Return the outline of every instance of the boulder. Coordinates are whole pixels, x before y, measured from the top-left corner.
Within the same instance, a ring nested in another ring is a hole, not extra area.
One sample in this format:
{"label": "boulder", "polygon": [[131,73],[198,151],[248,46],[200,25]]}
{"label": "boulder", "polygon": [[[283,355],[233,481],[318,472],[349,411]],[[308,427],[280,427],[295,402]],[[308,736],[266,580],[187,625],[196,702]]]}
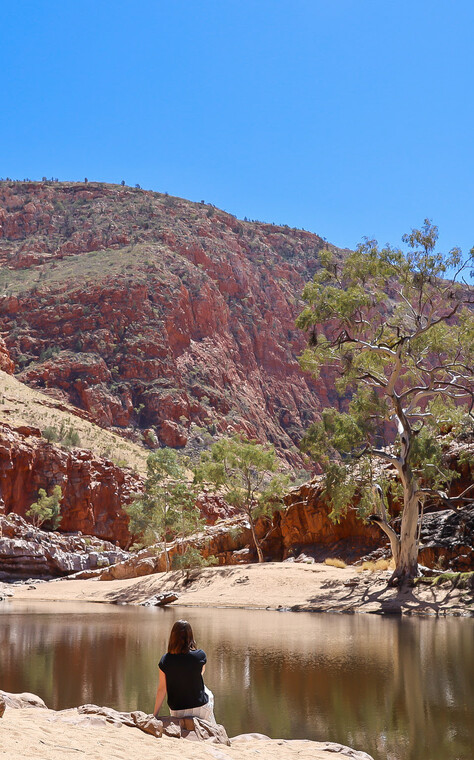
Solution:
{"label": "boulder", "polygon": [[32,708],[48,709],[46,705],[42,699],[36,695],[27,692],[21,693],[10,693],[0,690],[0,701],[5,707],[17,709]]}
{"label": "boulder", "polygon": [[156,606],[164,606],[178,600],[179,594],[175,592],[167,592],[169,593],[158,594],[153,596],[144,602],[140,602],[141,606],[149,607]]}
{"label": "boulder", "polygon": [[135,711],[130,713],[117,711],[107,707],[99,707],[95,705],[84,705],[77,708],[79,714],[95,715],[104,717],[108,722],[136,727],[148,734],[158,737],[164,735],[175,738],[184,738],[194,741],[202,741],[230,746],[230,742],[224,727],[218,724],[212,724],[204,720],[193,717],[178,718],[166,716],[160,716],[156,718],[152,715],[139,711]]}

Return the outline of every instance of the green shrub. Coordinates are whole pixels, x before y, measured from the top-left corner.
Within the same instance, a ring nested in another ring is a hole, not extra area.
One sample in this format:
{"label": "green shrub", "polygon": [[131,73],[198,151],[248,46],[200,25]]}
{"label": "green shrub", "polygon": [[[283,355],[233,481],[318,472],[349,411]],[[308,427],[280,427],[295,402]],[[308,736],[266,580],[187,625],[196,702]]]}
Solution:
{"label": "green shrub", "polygon": [[42,351],[39,358],[39,361],[42,362],[46,361],[51,358],[55,356],[60,353],[60,348],[56,346],[49,346],[49,347]]}
{"label": "green shrub", "polygon": [[176,570],[192,569],[193,568],[205,567],[218,564],[218,558],[211,554],[209,557],[205,558],[196,547],[187,547],[183,553],[174,555],[172,559],[172,568]]}
{"label": "green shrub", "polygon": [[47,426],[42,432],[42,436],[50,443],[59,441],[59,437],[57,429],[51,426]]}
{"label": "green shrub", "polygon": [[69,429],[61,440],[61,443],[67,448],[79,447],[81,444],[80,438],[78,432],[74,430],[71,426]]}

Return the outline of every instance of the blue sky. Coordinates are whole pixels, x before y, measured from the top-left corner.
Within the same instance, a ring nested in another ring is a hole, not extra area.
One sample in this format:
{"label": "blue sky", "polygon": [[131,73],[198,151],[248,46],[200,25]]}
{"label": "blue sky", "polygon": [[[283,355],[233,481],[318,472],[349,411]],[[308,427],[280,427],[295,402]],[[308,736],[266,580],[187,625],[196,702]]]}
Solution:
{"label": "blue sky", "polygon": [[44,175],[66,180],[96,180],[125,183],[215,204],[239,216],[306,228],[341,246],[354,247],[364,235],[399,245],[402,234],[429,217],[439,226],[442,247],[462,246],[466,252],[474,243],[474,44],[474,3],[462,0],[188,0],[61,0],[17,0],[3,5],[0,32],[0,177],[40,179]]}

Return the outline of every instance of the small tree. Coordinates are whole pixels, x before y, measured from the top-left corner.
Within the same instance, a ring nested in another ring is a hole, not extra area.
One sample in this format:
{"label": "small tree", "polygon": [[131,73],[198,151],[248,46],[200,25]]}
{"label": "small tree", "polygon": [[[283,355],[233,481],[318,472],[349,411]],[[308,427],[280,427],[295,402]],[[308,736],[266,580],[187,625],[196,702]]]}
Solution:
{"label": "small tree", "polygon": [[187,483],[185,464],[174,449],[164,448],[151,453],[147,460],[147,476],[143,494],[137,495],[133,502],[123,508],[129,516],[129,529],[132,535],[138,536],[144,545],[150,545],[162,541],[166,564],[166,569],[170,570],[170,566],[167,543],[180,535],[184,536],[194,531],[202,524],[199,511],[196,505],[196,495],[192,486]]}
{"label": "small tree", "polygon": [[263,562],[263,554],[255,529],[255,522],[258,517],[270,513],[283,506],[282,496],[289,480],[287,476],[277,474],[272,477],[272,473],[276,473],[278,464],[274,447],[270,445],[262,445],[242,437],[236,436],[232,438],[224,438],[214,443],[209,452],[202,452],[200,465],[195,469],[195,482],[208,484],[224,495],[227,501],[238,508],[248,519],[259,562]]}
{"label": "small tree", "polygon": [[[474,248],[466,262],[462,262],[460,249],[453,249],[447,256],[434,252],[439,230],[426,219],[424,226],[402,237],[409,249],[407,253],[389,248],[379,249],[375,241],[367,240],[343,260],[327,249],[320,254],[322,267],[302,293],[307,305],[296,324],[310,333],[309,345],[301,360],[302,367],[317,376],[324,366],[337,374],[336,387],[346,399],[347,411],[323,410],[322,420],[309,428],[303,446],[322,465],[326,495],[332,507],[332,515],[336,520],[351,502],[360,497],[361,512],[366,515],[376,507],[372,518],[389,537],[396,566],[390,583],[401,583],[416,576],[422,506],[427,498],[433,497],[453,507],[470,502],[467,491],[451,500],[443,490],[452,474],[442,466],[440,445],[437,436],[442,429],[454,431],[472,423],[474,399],[473,371],[474,353],[474,288],[457,282],[468,263],[474,261]],[[375,460],[391,465],[397,476],[403,502],[400,535],[390,526],[385,504],[387,481]]]}
{"label": "small tree", "polygon": [[44,523],[49,522],[54,531],[59,525],[62,518],[60,514],[62,495],[61,486],[57,485],[53,489],[52,493],[49,497],[44,489],[40,488],[38,492],[38,500],[32,504],[26,514],[30,518],[33,525],[39,529]]}

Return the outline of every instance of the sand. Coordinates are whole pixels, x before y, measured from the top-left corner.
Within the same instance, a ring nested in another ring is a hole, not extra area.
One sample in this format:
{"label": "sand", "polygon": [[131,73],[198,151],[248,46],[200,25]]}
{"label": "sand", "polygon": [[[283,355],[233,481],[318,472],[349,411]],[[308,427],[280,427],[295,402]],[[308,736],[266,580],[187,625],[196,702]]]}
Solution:
{"label": "sand", "polygon": [[147,735],[138,729],[125,726],[117,726],[97,720],[97,725],[91,725],[91,720],[75,725],[64,721],[59,713],[42,709],[7,709],[0,721],[0,758],[7,760],[61,760],[68,758],[89,758],[93,760],[129,760],[134,757],[143,760],[240,760],[260,759],[264,760],[343,760],[348,755],[333,751],[325,751],[322,743],[306,741],[262,740],[239,741],[230,747],[165,737],[157,738]]}
{"label": "sand", "polygon": [[450,584],[434,587],[419,586],[401,591],[386,588],[390,572],[357,572],[355,567],[337,568],[321,564],[279,563],[266,563],[201,569],[187,574],[182,572],[158,573],[139,578],[113,581],[63,579],[49,582],[35,582],[7,587],[14,595],[15,600],[46,601],[79,601],[138,604],[156,594],[175,589],[179,595],[176,605],[191,607],[218,607],[337,612],[360,612],[423,615],[473,615],[473,591],[453,589]]}

